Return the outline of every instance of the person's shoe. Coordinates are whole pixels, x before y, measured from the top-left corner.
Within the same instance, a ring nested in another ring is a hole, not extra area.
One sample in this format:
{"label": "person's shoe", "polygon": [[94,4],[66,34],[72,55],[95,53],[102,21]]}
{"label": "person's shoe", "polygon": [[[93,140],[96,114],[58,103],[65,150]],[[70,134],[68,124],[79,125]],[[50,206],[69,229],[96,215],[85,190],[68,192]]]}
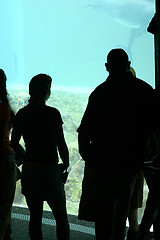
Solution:
{"label": "person's shoe", "polygon": [[128,231],[126,240],[134,240],[136,236],[137,232],[136,230],[136,232],[130,229]]}

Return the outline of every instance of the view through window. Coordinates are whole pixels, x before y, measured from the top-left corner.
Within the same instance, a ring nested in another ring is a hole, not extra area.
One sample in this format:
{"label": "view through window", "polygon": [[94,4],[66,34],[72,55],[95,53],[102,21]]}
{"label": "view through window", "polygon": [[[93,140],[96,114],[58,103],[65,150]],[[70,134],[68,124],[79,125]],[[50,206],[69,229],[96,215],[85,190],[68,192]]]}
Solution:
{"label": "view through window", "polygon": [[[6,0],[1,3],[0,26],[1,24],[0,66],[6,73],[8,80],[7,85],[10,96],[10,101],[12,106],[16,112],[28,102],[28,83],[33,76],[39,73],[45,73],[50,75],[53,79],[52,94],[47,104],[55,107],[60,110],[64,123],[64,131],[66,140],[70,153],[70,165],[68,181],[65,186],[66,190],[68,212],[72,214],[77,214],[79,201],[81,193],[81,186],[83,175],[83,170],[84,164],[78,152],[77,135],[76,130],[84,112],[89,94],[97,85],[105,81],[107,74],[104,65],[107,53],[113,48],[122,47],[129,55],[132,66],[135,70],[138,77],[143,79],[154,87],[154,55],[153,36],[146,31],[147,27],[154,14],[154,0],[148,0],[63,0],[59,1],[51,0],[14,0]],[[25,205],[24,197],[20,192],[20,180],[17,185],[15,204],[21,206]],[[146,199],[146,189],[144,193]]]}

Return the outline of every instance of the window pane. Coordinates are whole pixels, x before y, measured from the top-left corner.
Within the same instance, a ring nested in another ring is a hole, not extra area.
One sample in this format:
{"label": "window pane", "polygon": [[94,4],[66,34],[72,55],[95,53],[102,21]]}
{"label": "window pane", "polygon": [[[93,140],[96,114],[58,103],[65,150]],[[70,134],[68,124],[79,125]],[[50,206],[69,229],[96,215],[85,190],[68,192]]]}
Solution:
{"label": "window pane", "polygon": [[[81,192],[81,183],[83,175],[83,162],[78,154],[76,130],[79,124],[85,108],[89,94],[95,87],[106,79],[107,75],[104,65],[107,53],[113,48],[120,47],[124,48],[128,53],[130,57],[132,67],[136,70],[137,77],[142,78],[154,87],[154,63],[153,36],[146,31],[148,25],[154,14],[154,1],[150,0],[90,0],[86,1],[74,0],[63,0],[59,1],[51,0],[36,0],[32,1],[24,0],[6,0],[1,3],[1,11],[0,20],[1,30],[0,61],[1,66],[6,72],[8,79],[8,87],[12,105],[16,111],[28,103],[28,92],[27,87],[30,80],[34,75],[42,72],[51,75],[53,79],[53,91],[51,97],[48,102],[49,105],[57,107],[61,112],[64,123],[64,130],[67,143],[69,147],[71,164],[69,177],[66,186],[66,190],[69,213],[77,213],[79,199]],[[23,196],[19,193],[20,184],[18,181],[17,194],[15,202],[21,204]]]}

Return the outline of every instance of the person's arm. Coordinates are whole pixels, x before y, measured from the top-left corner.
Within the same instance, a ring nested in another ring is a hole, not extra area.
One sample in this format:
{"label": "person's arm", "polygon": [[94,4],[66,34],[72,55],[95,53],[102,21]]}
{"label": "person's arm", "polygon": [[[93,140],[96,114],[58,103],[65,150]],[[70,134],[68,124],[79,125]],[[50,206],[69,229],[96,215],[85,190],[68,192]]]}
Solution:
{"label": "person's arm", "polygon": [[77,130],[78,134],[78,142],[79,152],[84,161],[87,162],[87,160],[90,160],[90,156],[91,152],[90,149],[90,145],[92,137],[91,138],[92,132],[92,123],[94,120],[94,103],[92,103],[92,100],[90,96],[89,99],[89,100],[85,111],[81,121],[80,125]]}
{"label": "person's arm", "polygon": [[78,142],[79,152],[84,161],[87,161],[90,151],[89,152],[90,148],[90,141],[86,134],[84,132],[80,132],[78,135]]}
{"label": "person's arm", "polygon": [[14,128],[13,127],[11,138],[11,146],[15,152],[19,150],[19,143],[21,136],[21,134]]}
{"label": "person's arm", "polygon": [[17,165],[20,166],[22,164],[23,164],[24,159],[25,151],[21,145],[19,143],[22,135],[21,132],[20,128],[21,122],[22,121],[19,113],[17,113],[15,118],[14,119],[13,124],[13,128],[11,138],[11,146],[15,152],[15,160]]}
{"label": "person's arm", "polygon": [[19,144],[19,142],[21,138],[21,134],[13,128],[11,138],[11,146],[15,152],[15,159],[17,166],[18,166],[22,165],[24,161],[25,151],[23,147]]}
{"label": "person's arm", "polygon": [[8,105],[5,104],[1,106],[0,117],[0,163],[3,163],[4,162],[5,150],[5,139],[7,134],[9,121],[10,117],[10,109]]}
{"label": "person's arm", "polygon": [[64,163],[66,170],[69,166],[69,153],[67,145],[65,141],[63,130],[61,123],[59,126],[58,124],[56,138],[57,142],[57,145],[60,157],[61,157],[63,163]]}
{"label": "person's arm", "polygon": [[4,162],[5,150],[5,138],[7,133],[8,125],[9,121],[8,120],[4,120],[0,122],[0,163],[3,163]]}

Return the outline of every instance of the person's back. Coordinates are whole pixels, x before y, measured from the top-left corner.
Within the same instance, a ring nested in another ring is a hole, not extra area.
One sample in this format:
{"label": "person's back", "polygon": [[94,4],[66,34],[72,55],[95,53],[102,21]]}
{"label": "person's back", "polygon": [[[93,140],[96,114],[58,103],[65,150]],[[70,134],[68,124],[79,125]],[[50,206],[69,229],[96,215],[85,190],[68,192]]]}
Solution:
{"label": "person's back", "polygon": [[[109,239],[116,240],[124,240],[125,234],[126,219],[127,219],[130,206],[130,202],[137,177],[137,173],[143,168],[143,162],[147,159],[146,148],[146,142],[149,131],[152,126],[151,119],[153,91],[152,87],[138,78],[134,77],[130,71],[130,64],[128,56],[124,50],[120,49],[113,49],[107,56],[106,68],[109,73],[107,80],[96,88],[90,95],[88,104],[80,125],[78,129],[79,151],[86,164],[86,169],[93,168],[95,171],[95,179],[89,179],[90,186],[94,185],[95,209],[95,227],[97,240]],[[88,177],[89,177],[89,169],[85,172],[85,176],[88,170]],[[85,187],[82,191],[82,200],[83,198],[83,191]],[[80,211],[82,210],[81,205],[80,203]],[[87,176],[83,178],[88,179]]]}
{"label": "person's back", "polygon": [[[112,168],[121,168],[134,170],[135,166],[135,171],[142,167],[144,159],[146,159],[145,144],[151,117],[151,103],[153,95],[153,91],[152,87],[143,81],[133,76],[129,69],[123,70],[120,67],[116,69],[116,67],[119,63],[118,60],[113,69],[109,70],[110,74],[106,81],[98,86],[91,94],[89,98],[89,102],[77,132],[87,132],[85,133],[90,139],[90,144],[92,163],[96,160],[97,156],[102,157],[102,166],[105,165]],[[117,57],[116,52],[113,51],[113,57]],[[112,58],[111,63],[112,65]],[[80,152],[81,154],[81,147]]]}
{"label": "person's back", "polygon": [[17,118],[17,123],[21,129],[22,135],[24,139],[26,150],[26,152],[25,161],[36,162],[45,164],[52,163],[57,163],[58,161],[57,146],[56,138],[57,132],[57,126],[63,123],[60,114],[58,110],[52,107],[50,107],[44,104],[38,105],[40,106],[35,106],[34,104],[30,103],[29,105],[20,110],[16,118]]}
{"label": "person's back", "polygon": [[[90,131],[92,138],[91,143],[92,153],[96,162],[97,156],[101,156],[102,162],[101,161],[102,166],[106,165],[106,167],[118,169],[136,171],[142,168],[143,162],[147,157],[146,154],[146,142],[148,130],[150,122],[151,114],[150,110],[151,106],[151,99],[153,92],[152,88],[146,83],[141,80],[134,77],[130,72],[126,72],[119,75],[109,76],[108,79],[94,90],[89,99],[90,106],[88,106],[86,119],[82,120],[81,127],[79,128],[83,128],[83,120],[88,126],[87,131]],[[94,106],[94,110],[91,109],[91,105]]]}

